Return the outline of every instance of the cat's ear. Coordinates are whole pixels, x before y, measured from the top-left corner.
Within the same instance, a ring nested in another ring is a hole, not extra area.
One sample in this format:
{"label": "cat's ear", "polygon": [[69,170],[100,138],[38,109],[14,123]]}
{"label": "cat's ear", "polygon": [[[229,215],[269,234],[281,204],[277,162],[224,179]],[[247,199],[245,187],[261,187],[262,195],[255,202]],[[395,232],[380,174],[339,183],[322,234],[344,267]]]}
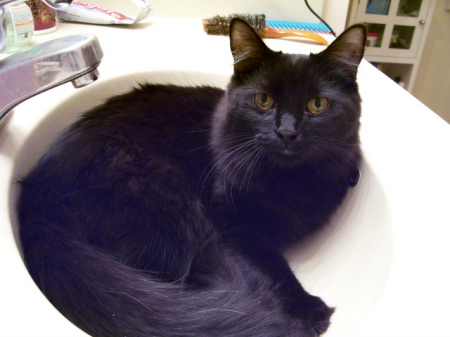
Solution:
{"label": "cat's ear", "polygon": [[253,69],[261,63],[261,61],[273,52],[265,44],[258,34],[244,21],[240,19],[233,19],[230,24],[230,46],[234,61],[234,71],[237,75],[245,73]]}
{"label": "cat's ear", "polygon": [[366,29],[364,25],[359,24],[351,26],[347,29],[329,46],[318,55],[323,55],[329,59],[341,62],[345,68],[352,72],[355,77],[356,73],[359,63],[360,63],[364,53],[364,49],[366,41]]}

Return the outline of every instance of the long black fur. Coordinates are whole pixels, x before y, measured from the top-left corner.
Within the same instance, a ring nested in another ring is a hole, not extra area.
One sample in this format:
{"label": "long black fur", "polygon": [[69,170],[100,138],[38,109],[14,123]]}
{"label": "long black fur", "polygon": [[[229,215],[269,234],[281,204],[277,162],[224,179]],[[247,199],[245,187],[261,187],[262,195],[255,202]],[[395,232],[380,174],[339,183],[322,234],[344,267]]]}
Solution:
{"label": "long black fur", "polygon": [[[69,320],[93,336],[317,336],[327,330],[332,311],[320,298],[309,295],[298,282],[281,253],[286,246],[307,236],[325,225],[353,183],[360,158],[358,131],[359,127],[360,103],[356,81],[356,71],[363,52],[365,33],[364,26],[355,26],[346,31],[322,53],[308,56],[283,54],[271,51],[243,21],[234,20],[230,27],[231,48],[235,61],[235,72],[226,91],[208,87],[180,87],[168,85],[145,85],[129,93],[109,99],[106,103],[90,111],[68,128],[21,183],[18,211],[21,241],[28,270],[43,293]],[[326,97],[329,108],[317,116],[308,111],[307,102],[317,97]],[[266,111],[255,104],[255,93],[269,94],[276,103]]]}

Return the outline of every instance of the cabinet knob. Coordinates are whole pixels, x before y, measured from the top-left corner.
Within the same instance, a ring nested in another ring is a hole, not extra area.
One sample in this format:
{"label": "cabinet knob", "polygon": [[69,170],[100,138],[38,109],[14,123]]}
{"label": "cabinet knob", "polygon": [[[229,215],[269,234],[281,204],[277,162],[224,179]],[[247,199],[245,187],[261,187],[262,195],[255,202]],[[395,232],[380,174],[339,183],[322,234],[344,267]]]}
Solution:
{"label": "cabinet knob", "polygon": [[425,23],[425,19],[424,21],[423,19],[419,21],[419,24],[424,25]]}

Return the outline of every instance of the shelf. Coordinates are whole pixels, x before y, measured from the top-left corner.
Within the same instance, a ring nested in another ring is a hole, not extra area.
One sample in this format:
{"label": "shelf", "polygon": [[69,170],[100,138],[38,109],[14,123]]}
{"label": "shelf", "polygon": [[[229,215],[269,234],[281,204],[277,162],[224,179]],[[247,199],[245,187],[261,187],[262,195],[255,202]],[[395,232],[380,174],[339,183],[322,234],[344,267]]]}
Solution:
{"label": "shelf", "polygon": [[414,64],[385,63],[381,62],[371,62],[371,64],[377,68],[390,78],[397,83],[402,87],[406,89],[409,87]]}
{"label": "shelf", "polygon": [[348,24],[363,23],[367,26],[368,35],[365,52],[365,58],[376,65],[381,70],[394,80],[404,83],[405,88],[411,93],[428,30],[427,21],[431,21],[435,0],[353,0]]}

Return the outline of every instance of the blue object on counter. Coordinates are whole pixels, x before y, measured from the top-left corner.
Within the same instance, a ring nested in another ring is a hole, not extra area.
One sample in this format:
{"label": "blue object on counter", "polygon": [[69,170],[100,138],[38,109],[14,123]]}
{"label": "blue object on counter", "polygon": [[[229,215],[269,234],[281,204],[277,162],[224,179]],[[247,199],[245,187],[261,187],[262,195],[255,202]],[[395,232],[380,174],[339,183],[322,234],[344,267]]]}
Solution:
{"label": "blue object on counter", "polygon": [[294,22],[290,21],[289,21],[266,20],[266,26],[267,26],[278,29],[296,29],[310,31],[317,33],[328,34],[332,34],[325,24],[321,23]]}

